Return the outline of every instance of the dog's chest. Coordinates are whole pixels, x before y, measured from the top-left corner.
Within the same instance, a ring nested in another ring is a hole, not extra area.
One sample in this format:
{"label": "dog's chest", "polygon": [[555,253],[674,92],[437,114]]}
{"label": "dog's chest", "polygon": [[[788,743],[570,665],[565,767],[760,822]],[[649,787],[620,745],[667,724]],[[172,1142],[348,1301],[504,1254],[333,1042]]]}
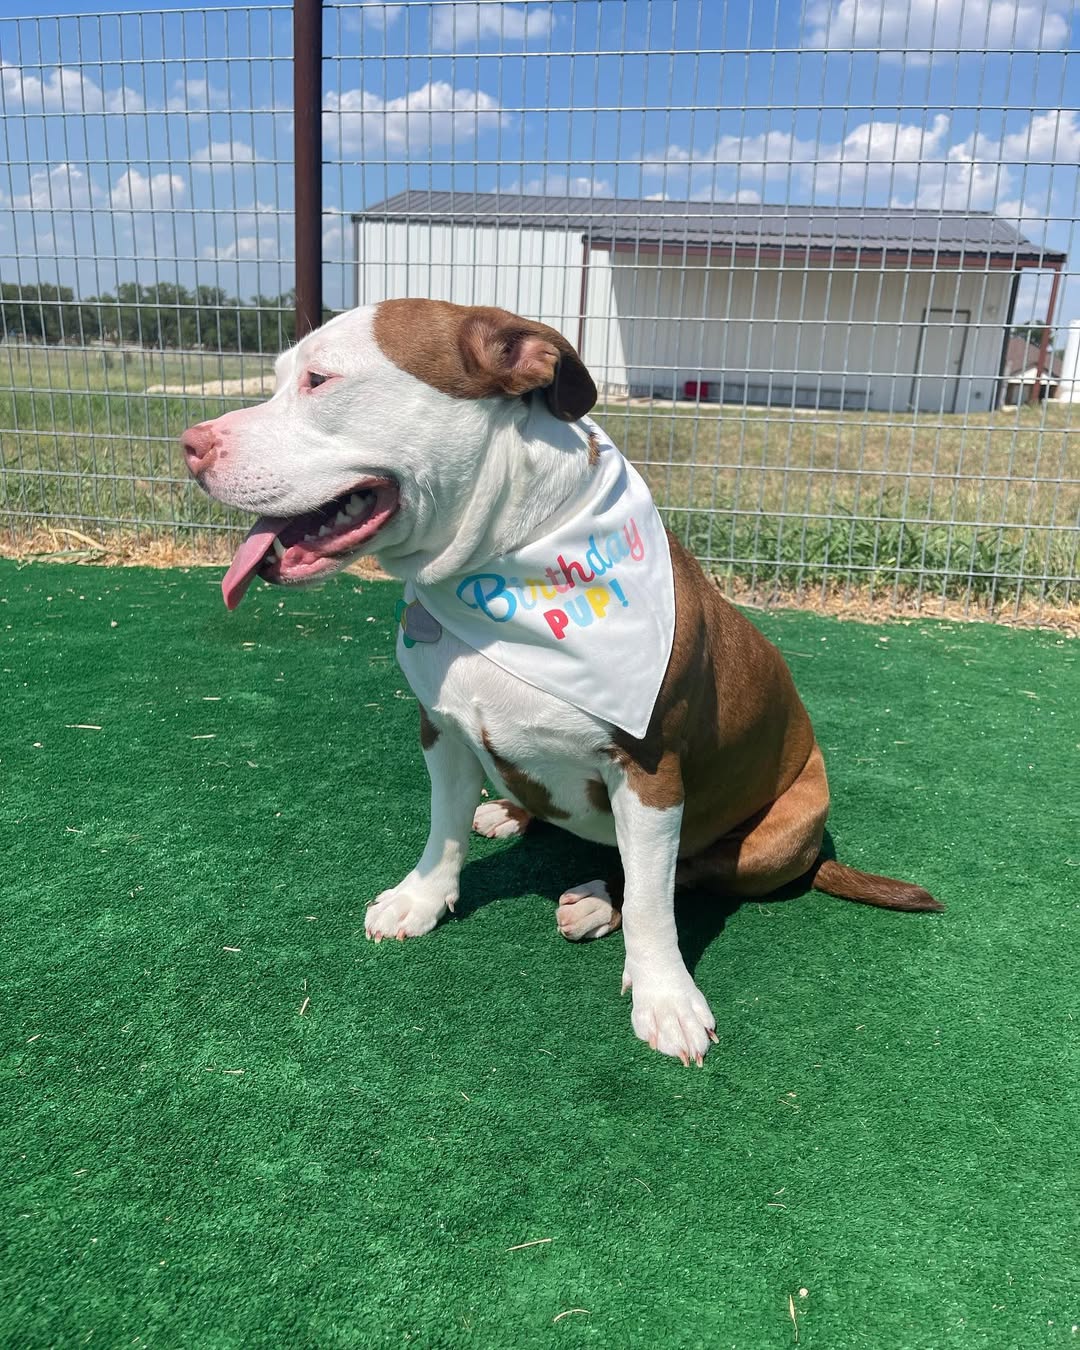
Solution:
{"label": "dog's chest", "polygon": [[614,827],[602,772],[610,772],[610,729],[605,723],[508,673],[445,631],[439,641],[398,648],[398,659],[412,690],[439,731],[459,736],[475,751],[491,781],[530,812],[591,840],[614,844]]}

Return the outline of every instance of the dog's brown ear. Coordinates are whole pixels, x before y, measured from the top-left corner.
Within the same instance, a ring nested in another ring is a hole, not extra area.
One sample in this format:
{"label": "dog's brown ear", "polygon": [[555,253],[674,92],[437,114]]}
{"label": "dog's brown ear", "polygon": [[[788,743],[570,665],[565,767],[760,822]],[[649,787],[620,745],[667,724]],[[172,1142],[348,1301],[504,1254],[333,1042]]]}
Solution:
{"label": "dog's brown ear", "polygon": [[467,371],[487,387],[488,392],[515,396],[542,389],[550,411],[561,420],[572,421],[584,416],[596,403],[596,387],[588,371],[569,342],[554,329],[495,308],[477,308],[463,323],[460,336],[462,359]]}

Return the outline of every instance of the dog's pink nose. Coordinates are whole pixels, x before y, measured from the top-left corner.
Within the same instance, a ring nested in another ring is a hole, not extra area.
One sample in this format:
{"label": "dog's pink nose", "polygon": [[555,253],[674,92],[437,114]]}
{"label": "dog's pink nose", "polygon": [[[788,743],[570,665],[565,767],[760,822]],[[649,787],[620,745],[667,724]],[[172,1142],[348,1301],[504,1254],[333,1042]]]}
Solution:
{"label": "dog's pink nose", "polygon": [[210,467],[218,453],[219,441],[211,423],[201,423],[186,430],[181,437],[181,444],[190,472],[196,477]]}

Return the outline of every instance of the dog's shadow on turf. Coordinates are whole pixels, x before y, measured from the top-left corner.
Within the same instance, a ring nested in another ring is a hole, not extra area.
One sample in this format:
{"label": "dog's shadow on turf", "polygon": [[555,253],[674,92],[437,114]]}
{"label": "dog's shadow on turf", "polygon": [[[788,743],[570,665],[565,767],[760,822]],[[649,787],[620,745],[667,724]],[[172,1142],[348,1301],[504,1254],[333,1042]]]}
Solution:
{"label": "dog's shadow on turf", "polygon": [[[462,899],[457,908],[457,917],[466,919],[493,901],[508,905],[538,893],[550,902],[553,910],[561,893],[574,885],[596,878],[609,878],[619,870],[618,856],[614,848],[589,843],[538,821],[531,826],[527,836],[467,864],[462,875]],[[776,903],[805,896],[811,889],[809,874],[766,896],[746,898],[700,887],[676,891],[676,917],[680,946],[687,968],[692,972],[709,945],[723,932],[726,923],[744,903]],[[826,830],[822,848],[823,858],[835,858],[832,838]]]}

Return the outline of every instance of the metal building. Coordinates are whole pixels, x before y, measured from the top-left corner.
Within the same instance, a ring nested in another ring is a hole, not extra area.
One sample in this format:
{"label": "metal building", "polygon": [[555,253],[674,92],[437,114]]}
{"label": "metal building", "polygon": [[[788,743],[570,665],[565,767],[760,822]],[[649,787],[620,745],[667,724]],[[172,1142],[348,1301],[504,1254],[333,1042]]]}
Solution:
{"label": "metal building", "polygon": [[406,295],[499,306],[550,323],[575,342],[601,388],[609,394],[816,408],[953,413],[994,409],[1003,395],[1004,359],[1021,273],[1030,267],[1060,271],[1066,255],[1037,248],[1009,224],[989,214],[884,208],[797,207],[759,204],[442,192],[412,189],[353,216],[357,304]]}

